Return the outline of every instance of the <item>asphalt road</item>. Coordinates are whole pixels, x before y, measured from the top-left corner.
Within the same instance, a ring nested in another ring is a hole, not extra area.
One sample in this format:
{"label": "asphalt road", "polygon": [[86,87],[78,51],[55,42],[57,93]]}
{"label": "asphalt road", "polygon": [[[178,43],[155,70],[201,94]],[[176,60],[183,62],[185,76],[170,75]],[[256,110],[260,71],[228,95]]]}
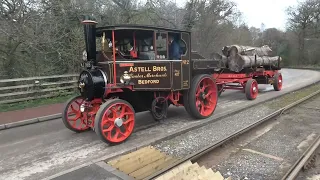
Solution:
{"label": "asphalt road", "polygon": [[[64,127],[61,120],[55,120],[16,128],[0,131],[0,179],[12,179],[16,180],[21,179],[39,179],[44,178],[94,160],[103,156],[110,156],[118,154],[131,147],[137,146],[143,143],[148,143],[159,136],[163,136],[180,128],[186,127],[199,122],[191,119],[186,113],[183,107],[177,108],[172,106],[169,111],[169,118],[164,122],[154,127],[134,133],[126,142],[120,145],[110,147],[98,139],[94,132],[87,132],[79,134],[74,133]],[[268,85],[259,85],[260,94],[257,99],[267,99],[282,93],[288,92],[308,85],[316,81],[320,80],[320,72],[305,70],[282,69],[284,82],[282,91],[278,92],[273,91],[273,87]],[[245,94],[238,91],[225,91],[219,99],[219,102],[215,114],[218,114],[227,110],[230,111],[240,105],[253,103],[253,101],[249,101],[245,98]],[[136,127],[140,127],[145,125],[155,123],[149,112],[137,114],[137,122]]]}

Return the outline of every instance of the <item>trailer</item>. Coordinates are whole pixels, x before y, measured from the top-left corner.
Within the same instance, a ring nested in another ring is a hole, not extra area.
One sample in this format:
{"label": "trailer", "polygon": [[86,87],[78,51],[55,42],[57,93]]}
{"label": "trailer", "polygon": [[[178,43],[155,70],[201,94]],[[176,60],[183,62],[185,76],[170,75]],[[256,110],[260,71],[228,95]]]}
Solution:
{"label": "trailer", "polygon": [[[166,28],[141,25],[117,25],[96,27],[96,22],[87,17],[83,21],[86,48],[83,54],[82,71],[79,76],[78,85],[79,95],[68,100],[65,106],[62,118],[64,125],[69,129],[78,133],[92,129],[102,141],[109,144],[118,144],[127,140],[135,129],[136,113],[149,110],[156,121],[166,118],[169,105],[183,106],[190,116],[196,119],[204,119],[209,117],[214,113],[218,100],[219,87],[223,90],[229,88],[228,82],[238,82],[247,87],[249,83],[254,84],[258,71],[250,74],[233,76],[223,73],[225,66],[222,60],[211,58],[204,58],[199,53],[191,51],[191,33],[187,31]],[[267,75],[268,71],[264,71],[264,77],[269,76],[274,79],[274,74]]]}
{"label": "trailer", "polygon": [[274,90],[279,92],[282,88],[283,81],[282,80],[282,74],[277,70],[266,70],[263,68],[258,69],[260,70],[255,70],[251,72],[245,73],[244,72],[236,73],[231,72],[227,73],[224,72],[215,74],[212,76],[216,79],[218,90],[218,96],[219,96],[226,90],[239,90],[244,92],[248,100],[253,100],[257,98],[259,92],[258,89],[258,84],[268,84],[273,85]]}
{"label": "trailer", "polygon": [[280,56],[272,56],[272,51],[270,47],[266,45],[259,47],[242,46],[236,45],[222,47],[222,55],[216,53],[212,53],[212,58],[221,62],[222,65],[220,70],[214,72],[213,76],[216,80],[218,88],[218,97],[223,92],[228,89],[235,90],[240,90],[244,92],[248,100],[253,100],[257,98],[258,94],[258,84],[268,84],[273,85],[274,91],[281,91],[283,82],[281,71],[280,73],[281,68],[280,64],[282,59]]}

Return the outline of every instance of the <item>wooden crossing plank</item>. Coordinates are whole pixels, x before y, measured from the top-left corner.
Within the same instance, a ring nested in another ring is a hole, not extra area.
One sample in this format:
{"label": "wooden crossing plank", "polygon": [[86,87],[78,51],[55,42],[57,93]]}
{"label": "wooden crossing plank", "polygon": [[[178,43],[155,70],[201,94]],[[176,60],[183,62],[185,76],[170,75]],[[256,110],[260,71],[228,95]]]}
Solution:
{"label": "wooden crossing plank", "polygon": [[224,179],[220,172],[214,172],[211,168],[207,169],[203,166],[201,167],[196,163],[193,164],[189,161],[186,162],[186,163],[176,167],[175,168],[159,177],[156,178],[156,180],[186,180],[190,179],[205,180],[224,180]]}
{"label": "wooden crossing plank", "polygon": [[174,177],[174,176],[185,168],[187,168],[187,167],[192,165],[191,161],[187,161],[183,163],[174,168],[163,175],[159,177],[155,178],[155,180],[166,180],[172,178],[170,177]]}
{"label": "wooden crossing plank", "polygon": [[149,168],[148,167],[149,165],[155,162],[159,162],[159,160],[166,158],[166,156],[162,154],[159,155],[155,154],[154,154],[148,158],[142,159],[141,161],[134,163],[129,164],[126,166],[124,166],[120,169],[124,172],[128,174],[130,174],[141,169]]}
{"label": "wooden crossing plank", "polygon": [[178,160],[171,157],[165,156],[160,159],[147,165],[145,168],[142,168],[134,172],[129,174],[131,176],[136,178],[137,179],[142,179],[160,170],[177,161]]}
{"label": "wooden crossing plank", "polygon": [[[106,163],[117,169],[136,179],[143,179],[159,171],[164,168],[169,166],[178,161],[179,159],[170,156],[162,152],[151,146],[147,146],[138,150],[121,156],[111,160]],[[191,179],[206,180],[224,180],[224,179],[220,172],[215,172],[210,168],[208,169],[203,166],[201,168],[197,163],[193,163],[190,161],[186,161],[162,175],[156,178],[156,180],[187,180]]]}
{"label": "wooden crossing plank", "polygon": [[155,151],[149,151],[145,153],[147,154],[140,154],[130,158],[123,161],[118,162],[114,165],[112,166],[128,174],[139,169],[144,167],[153,162],[166,156],[165,154]]}
{"label": "wooden crossing plank", "polygon": [[107,162],[109,165],[114,166],[115,164],[128,159],[137,155],[138,154],[142,154],[147,152],[153,149],[154,149],[154,148],[150,146],[147,146],[142,148],[127,154],[123,155],[121,155],[121,156]]}

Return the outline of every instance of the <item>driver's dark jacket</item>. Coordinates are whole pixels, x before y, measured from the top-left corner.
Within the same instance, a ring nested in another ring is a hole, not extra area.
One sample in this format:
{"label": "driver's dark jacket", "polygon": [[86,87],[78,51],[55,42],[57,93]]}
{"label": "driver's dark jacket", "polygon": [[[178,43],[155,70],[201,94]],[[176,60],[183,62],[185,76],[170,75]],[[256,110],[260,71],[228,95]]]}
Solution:
{"label": "driver's dark jacket", "polygon": [[177,60],[181,59],[180,49],[179,45],[176,41],[172,41],[172,42],[169,46],[169,59],[172,60]]}

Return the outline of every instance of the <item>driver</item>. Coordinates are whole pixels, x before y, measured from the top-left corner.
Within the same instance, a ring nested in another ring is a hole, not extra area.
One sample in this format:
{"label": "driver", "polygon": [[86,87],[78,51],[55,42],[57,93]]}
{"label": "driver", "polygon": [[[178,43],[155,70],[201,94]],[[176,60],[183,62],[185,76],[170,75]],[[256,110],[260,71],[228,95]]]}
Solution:
{"label": "driver", "polygon": [[128,51],[130,52],[130,56],[133,58],[137,58],[138,57],[137,53],[134,48],[133,45],[132,47],[130,42],[127,46],[128,46]]}
{"label": "driver", "polygon": [[169,39],[169,60],[179,60],[181,59],[180,48],[180,47],[178,43],[174,38],[173,36],[169,36],[168,41]]}

